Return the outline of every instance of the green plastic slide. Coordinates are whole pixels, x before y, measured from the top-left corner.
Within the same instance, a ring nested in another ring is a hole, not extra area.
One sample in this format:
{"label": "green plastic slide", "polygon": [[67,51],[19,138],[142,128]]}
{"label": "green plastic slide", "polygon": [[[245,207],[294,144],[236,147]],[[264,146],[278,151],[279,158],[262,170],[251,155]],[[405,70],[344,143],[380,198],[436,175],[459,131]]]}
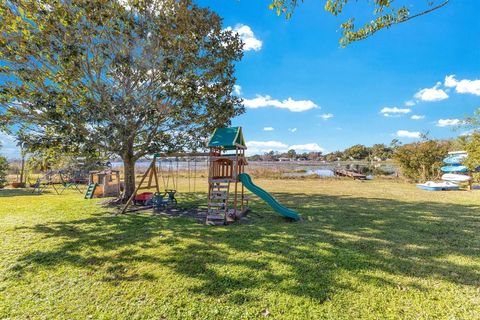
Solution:
{"label": "green plastic slide", "polygon": [[258,196],[273,208],[276,212],[285,217],[292,219],[296,221],[300,220],[300,217],[297,212],[287,208],[282,205],[271,195],[267,192],[261,188],[257,186],[252,182],[252,178],[246,173],[241,173],[243,174],[239,174],[239,179],[247,189],[253,193]]}

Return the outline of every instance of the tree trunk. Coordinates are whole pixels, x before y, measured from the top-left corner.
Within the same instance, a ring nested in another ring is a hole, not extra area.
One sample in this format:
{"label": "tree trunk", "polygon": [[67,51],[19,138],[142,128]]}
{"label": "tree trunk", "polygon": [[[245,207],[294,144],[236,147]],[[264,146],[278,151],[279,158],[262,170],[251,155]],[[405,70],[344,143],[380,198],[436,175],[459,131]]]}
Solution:
{"label": "tree trunk", "polygon": [[124,188],[123,201],[127,201],[134,192],[136,187],[135,178],[135,161],[132,156],[126,156],[121,160],[123,160],[124,168]]}
{"label": "tree trunk", "polygon": [[22,185],[22,187],[26,187],[22,184],[24,184],[24,178],[25,162],[25,157],[22,152],[21,169],[20,178],[20,182]]}

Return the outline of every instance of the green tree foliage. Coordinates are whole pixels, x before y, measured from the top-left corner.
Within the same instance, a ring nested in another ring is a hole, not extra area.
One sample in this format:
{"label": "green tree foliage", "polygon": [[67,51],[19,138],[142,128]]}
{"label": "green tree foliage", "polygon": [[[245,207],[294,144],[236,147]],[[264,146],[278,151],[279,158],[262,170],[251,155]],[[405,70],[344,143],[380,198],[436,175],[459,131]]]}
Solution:
{"label": "green tree foliage", "polygon": [[464,150],[468,152],[468,157],[465,161],[464,163],[469,169],[473,171],[477,169],[476,168],[480,166],[480,132],[473,132],[468,138],[466,142]]}
{"label": "green tree foliage", "polygon": [[8,161],[7,161],[6,157],[2,156],[0,156],[0,188],[4,188],[7,182],[6,178],[9,167]]}
{"label": "green tree foliage", "polygon": [[450,141],[444,141],[429,140],[425,141],[414,143],[404,145],[396,148],[394,154],[394,159],[399,166],[403,175],[408,179],[419,182],[425,182],[425,181],[439,178],[441,173],[440,168],[443,164],[442,160],[444,159],[448,152],[452,142]]}
{"label": "green tree foliage", "polygon": [[373,159],[377,159],[384,160],[389,159],[393,156],[393,152],[392,148],[388,147],[384,144],[374,144],[370,149],[370,155]]}
{"label": "green tree foliage", "polygon": [[325,160],[329,162],[333,162],[339,160],[339,159],[342,160],[345,158],[343,152],[339,151],[335,151],[335,152],[330,153],[325,156]]}
{"label": "green tree foliage", "polygon": [[286,154],[288,158],[293,159],[297,157],[297,154],[295,150],[291,149],[289,150],[288,150]]}
{"label": "green tree foliage", "polygon": [[123,160],[125,171],[126,198],[134,191],[134,164],[140,158],[152,153],[191,150],[203,146],[204,140],[215,127],[227,125],[232,117],[241,114],[244,110],[240,99],[232,94],[234,83],[234,62],[242,58],[242,42],[230,31],[222,30],[221,18],[210,10],[198,7],[189,0],[133,0],[55,1],[6,0],[0,3],[0,65],[0,74],[11,80],[0,85],[0,122],[8,123],[12,129],[20,126],[29,138],[28,144],[54,148],[60,145],[65,151],[88,152],[96,150],[118,156]]}
{"label": "green tree foliage", "polygon": [[[4,185],[5,187],[7,181],[6,180],[7,172],[9,168],[9,165],[7,160],[6,157],[2,156],[0,156],[0,188],[4,188]],[[2,145],[0,141],[0,150],[2,147]]]}
{"label": "green tree foliage", "polygon": [[369,154],[369,148],[363,145],[359,144],[352,146],[344,150],[343,155],[344,153],[344,157],[349,158],[356,160],[361,160],[367,158]]}
{"label": "green tree foliage", "polygon": [[458,149],[465,149],[468,153],[468,157],[464,163],[471,171],[476,170],[476,168],[480,166],[480,108],[476,110],[473,116],[466,119],[464,124],[469,130],[468,134],[460,136],[455,143],[458,145]]}
{"label": "green tree foliage", "polygon": [[[408,3],[402,5],[393,0],[382,0],[364,1],[365,5],[359,1],[347,0],[323,0],[325,3],[324,7],[326,11],[337,17],[349,8],[351,12],[358,12],[364,8],[361,6],[373,6],[372,18],[367,22],[359,27],[355,24],[355,17],[350,18],[341,24],[341,31],[343,36],[340,41],[341,46],[345,47],[351,43],[357,41],[364,39],[383,29],[389,28],[392,26],[432,12],[443,7],[448,4],[449,0],[427,0],[415,1],[415,5],[423,5],[423,8],[413,14]],[[276,10],[278,15],[285,14],[286,18],[290,18],[296,6],[304,0],[271,0],[270,9]]]}

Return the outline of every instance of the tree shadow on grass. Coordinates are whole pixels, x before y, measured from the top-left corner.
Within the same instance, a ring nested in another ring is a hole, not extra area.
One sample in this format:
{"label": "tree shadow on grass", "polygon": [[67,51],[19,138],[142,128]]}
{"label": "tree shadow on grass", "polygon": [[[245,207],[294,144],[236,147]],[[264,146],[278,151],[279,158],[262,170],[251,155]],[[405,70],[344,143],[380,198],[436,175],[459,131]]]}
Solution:
{"label": "tree shadow on grass", "polygon": [[[60,196],[70,194],[75,194],[81,196],[85,193],[81,193],[74,189],[70,188],[63,190],[63,186],[57,185],[56,187],[59,193],[61,192],[61,194],[57,194],[55,190],[50,187],[44,190],[40,194],[35,192],[34,192],[33,188],[29,188],[7,189],[0,189],[0,198],[7,198],[23,196],[38,196],[51,195]],[[79,186],[81,191],[83,191],[82,186]]]}
{"label": "tree shadow on grass", "polygon": [[0,198],[5,197],[27,196],[35,195],[36,194],[32,193],[32,189],[0,189]]}
{"label": "tree shadow on grass", "polygon": [[333,297],[340,290],[356,290],[355,286],[341,278],[345,273],[359,281],[379,286],[405,286],[372,272],[378,272],[393,276],[409,277],[409,287],[427,291],[415,280],[430,277],[460,285],[478,286],[480,282],[478,263],[462,263],[454,258],[459,257],[479,262],[480,246],[478,206],[425,202],[404,202],[396,200],[302,194],[275,194],[279,201],[292,208],[297,207],[304,220],[298,223],[288,223],[261,202],[252,202],[254,212],[262,213],[263,218],[252,218],[254,223],[247,225],[236,224],[226,227],[206,227],[188,219],[178,218],[152,217],[143,215],[113,216],[99,215],[73,221],[63,221],[18,228],[23,232],[35,232],[46,238],[58,239],[58,245],[51,249],[34,251],[20,257],[8,275],[19,278],[33,266],[53,268],[62,265],[72,265],[93,273],[100,269],[108,275],[101,279],[116,284],[125,281],[149,280],[159,281],[152,271],[137,271],[131,264],[138,263],[150,265],[152,269],[167,268],[173,273],[189,279],[199,280],[201,284],[191,284],[189,290],[194,294],[221,297],[238,304],[256,298],[251,295],[258,289],[281,292],[322,302]]}

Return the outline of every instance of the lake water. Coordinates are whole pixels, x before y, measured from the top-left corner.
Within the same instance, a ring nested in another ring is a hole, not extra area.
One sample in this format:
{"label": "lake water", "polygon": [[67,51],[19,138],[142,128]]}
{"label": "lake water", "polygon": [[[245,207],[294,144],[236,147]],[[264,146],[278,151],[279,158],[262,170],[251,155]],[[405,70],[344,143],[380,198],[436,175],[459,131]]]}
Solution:
{"label": "lake water", "polygon": [[[246,169],[247,174],[250,169],[264,169],[281,170],[285,172],[285,176],[295,177],[315,175],[322,177],[334,177],[334,169],[350,169],[361,170],[366,168],[366,174],[395,174],[397,170],[391,163],[376,163],[372,164],[366,163],[354,163],[344,162],[340,163],[308,162],[298,162],[294,161],[290,162],[256,162],[250,161]],[[208,162],[204,159],[200,159],[188,161],[179,161],[165,159],[156,162],[162,171],[171,170],[178,170],[185,171],[189,169],[193,171],[196,166],[196,171],[208,170]],[[140,172],[145,171],[150,165],[151,161],[138,161],[135,168]],[[112,162],[112,167],[118,169],[123,169],[123,162]],[[379,170],[384,173],[377,172],[373,170]]]}

